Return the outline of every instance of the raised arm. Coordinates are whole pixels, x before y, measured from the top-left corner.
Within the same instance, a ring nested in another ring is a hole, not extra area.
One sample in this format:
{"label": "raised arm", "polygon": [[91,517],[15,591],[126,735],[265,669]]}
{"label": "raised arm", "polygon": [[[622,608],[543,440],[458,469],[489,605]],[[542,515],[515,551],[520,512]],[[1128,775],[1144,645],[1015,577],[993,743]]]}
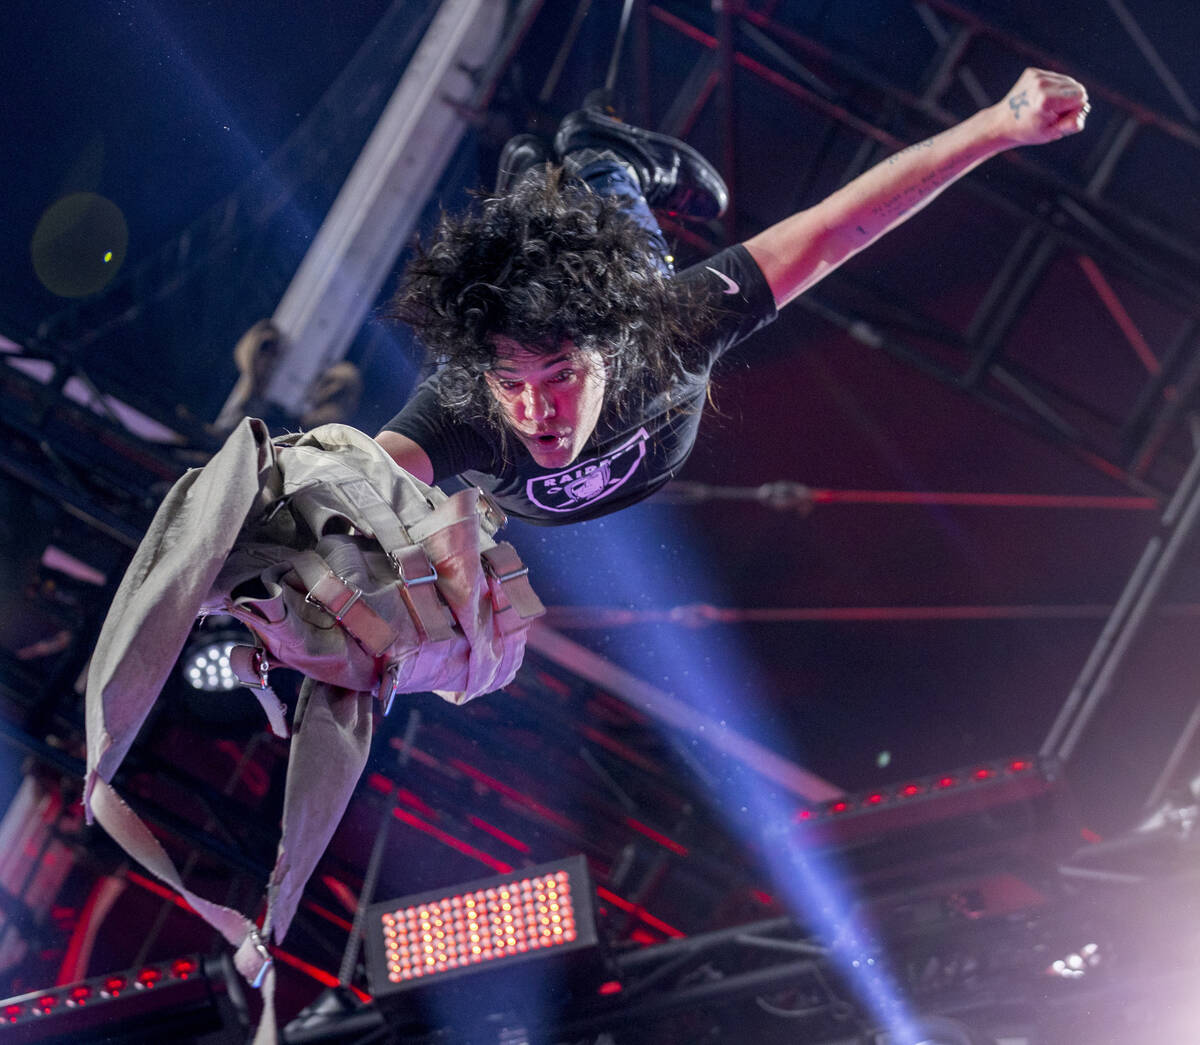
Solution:
{"label": "raised arm", "polygon": [[984,109],[954,127],[896,153],[812,207],[786,218],[745,242],[745,246],[763,272],[780,308],[870,244],[925,206],[946,187],[991,156],[1018,145],[1047,143],[1082,130],[1089,108],[1085,87],[1063,74],[1027,68],[1003,100]]}

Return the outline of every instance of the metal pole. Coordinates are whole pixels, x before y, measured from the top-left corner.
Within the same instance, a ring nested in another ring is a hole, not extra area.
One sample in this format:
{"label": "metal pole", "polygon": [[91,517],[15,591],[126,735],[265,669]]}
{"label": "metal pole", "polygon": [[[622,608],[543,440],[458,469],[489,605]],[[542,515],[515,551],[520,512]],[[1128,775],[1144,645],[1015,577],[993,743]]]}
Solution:
{"label": "metal pole", "polygon": [[1040,750],[1040,755],[1057,757],[1064,762],[1069,758],[1088,723],[1110,690],[1117,672],[1134,640],[1138,637],[1160,591],[1200,517],[1200,453],[1199,449],[1162,517],[1162,531],[1150,540],[1099,639]]}
{"label": "metal pole", "polygon": [[721,89],[718,96],[719,123],[721,130],[722,175],[729,191],[729,202],[723,219],[728,241],[736,239],[737,219],[736,169],[736,93],[735,76],[737,55],[735,45],[735,0],[713,0],[717,15],[719,70]]}

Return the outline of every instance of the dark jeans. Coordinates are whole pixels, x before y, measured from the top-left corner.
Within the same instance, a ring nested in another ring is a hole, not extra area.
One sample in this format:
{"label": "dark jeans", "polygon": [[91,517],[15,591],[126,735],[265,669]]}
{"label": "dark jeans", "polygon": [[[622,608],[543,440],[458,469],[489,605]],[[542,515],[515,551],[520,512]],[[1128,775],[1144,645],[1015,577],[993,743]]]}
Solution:
{"label": "dark jeans", "polygon": [[674,274],[673,259],[664,236],[634,177],[626,167],[615,159],[599,159],[582,167],[577,176],[597,194],[624,198],[628,205],[628,210],[640,226],[650,233],[655,248],[655,256],[660,271],[669,276]]}

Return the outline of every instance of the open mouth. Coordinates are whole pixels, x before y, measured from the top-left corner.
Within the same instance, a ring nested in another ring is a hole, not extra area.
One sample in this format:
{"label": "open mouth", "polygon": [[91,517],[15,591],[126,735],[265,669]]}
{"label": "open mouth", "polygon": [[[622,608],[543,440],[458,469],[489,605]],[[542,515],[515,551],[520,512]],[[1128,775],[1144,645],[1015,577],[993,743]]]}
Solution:
{"label": "open mouth", "polygon": [[533,434],[532,441],[534,444],[544,448],[549,448],[557,445],[565,439],[565,433],[547,432],[541,432]]}

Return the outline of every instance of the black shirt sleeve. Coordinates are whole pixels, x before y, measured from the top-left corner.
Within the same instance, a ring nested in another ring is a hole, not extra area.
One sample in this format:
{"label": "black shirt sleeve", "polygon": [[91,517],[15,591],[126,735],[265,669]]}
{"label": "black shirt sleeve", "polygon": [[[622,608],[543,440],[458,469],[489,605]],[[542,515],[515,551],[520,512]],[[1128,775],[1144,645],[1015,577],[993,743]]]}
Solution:
{"label": "black shirt sleeve", "polygon": [[475,427],[455,417],[440,403],[436,385],[437,374],[421,383],[401,411],[383,427],[385,431],[393,431],[412,439],[429,457],[433,470],[434,483],[469,470],[488,472],[495,467],[494,452],[490,443]]}
{"label": "black shirt sleeve", "polygon": [[715,313],[714,329],[704,338],[709,354],[706,366],[711,367],[724,353],[774,320],[778,313],[770,287],[758,266],[744,246],[738,244],[680,272],[676,278],[700,285],[708,296]]}

